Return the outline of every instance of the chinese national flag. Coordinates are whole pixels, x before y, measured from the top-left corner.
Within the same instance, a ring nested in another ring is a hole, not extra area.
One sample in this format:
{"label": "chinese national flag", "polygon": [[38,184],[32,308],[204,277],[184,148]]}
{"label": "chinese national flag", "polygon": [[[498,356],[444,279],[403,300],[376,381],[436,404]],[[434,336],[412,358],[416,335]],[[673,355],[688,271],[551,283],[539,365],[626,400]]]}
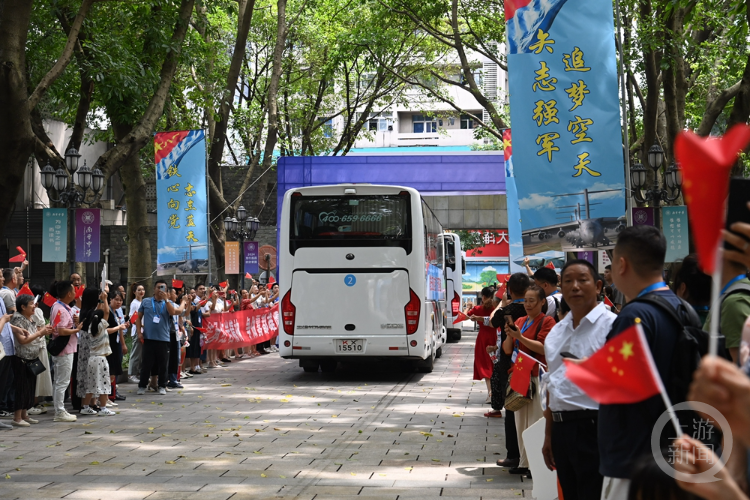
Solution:
{"label": "chinese national flag", "polygon": [[51,308],[55,303],[56,299],[48,293],[45,293],[42,300],[44,304]]}
{"label": "chinese national flag", "polygon": [[604,301],[605,305],[607,305],[611,307],[614,307],[614,303],[605,295],[604,297]]}
{"label": "chinese national flag", "polygon": [[219,285],[220,288],[224,288],[227,287],[228,283],[227,281],[222,281],[224,282],[220,282]]}
{"label": "chinese national flag", "polygon": [[456,319],[453,323],[454,324],[468,320],[468,316],[464,313],[463,312],[459,312]]}
{"label": "chinese national flag", "polygon": [[81,298],[84,290],[85,288],[85,286],[81,285],[76,287],[75,288],[75,299]]}
{"label": "chinese national flag", "polygon": [[252,279],[252,275],[248,272],[246,272],[245,277],[245,278]]}
{"label": "chinese national flag", "polygon": [[58,326],[61,321],[62,317],[61,316],[61,310],[58,310],[58,311],[55,317],[52,322],[52,327],[55,328]]}
{"label": "chinese national flag", "polygon": [[680,132],[675,141],[675,156],[682,168],[683,178],[682,188],[687,207],[692,234],[697,250],[701,269],[708,274],[713,273],[715,265],[715,256],[721,240],[721,232],[725,224],[726,201],[731,168],[736,163],[738,154],[750,143],[750,127],[739,123],[733,127],[721,138],[703,138],[689,131]]}
{"label": "chinese national flag", "polygon": [[513,370],[510,385],[511,389],[526,397],[529,390],[531,374],[537,363],[537,361],[533,357],[523,352],[519,352],[516,360],[513,366]]}
{"label": "chinese national flag", "polygon": [[272,284],[276,282],[275,278],[272,276],[270,276],[268,282],[270,284]]}
{"label": "chinese national flag", "polygon": [[547,263],[545,267],[549,268],[553,270],[555,270],[555,266],[554,266],[553,262],[548,262],[550,263]]}
{"label": "chinese national flag", "polygon": [[17,294],[18,296],[23,295],[29,295],[33,296],[34,295],[32,291],[30,289],[28,283],[25,283],[21,288]]}
{"label": "chinese national flag", "polygon": [[20,254],[9,259],[9,262],[15,263],[18,262],[23,262],[26,258],[26,252],[22,249],[23,248],[19,246],[18,245],[17,250]]}
{"label": "chinese national flag", "polygon": [[642,401],[660,393],[662,384],[641,326],[637,323],[609,341],[589,358],[579,364],[565,360],[567,377],[590,397],[601,404],[629,404]]}
{"label": "chinese national flag", "polygon": [[129,320],[131,324],[135,324],[138,318],[138,313],[137,311],[133,313]]}

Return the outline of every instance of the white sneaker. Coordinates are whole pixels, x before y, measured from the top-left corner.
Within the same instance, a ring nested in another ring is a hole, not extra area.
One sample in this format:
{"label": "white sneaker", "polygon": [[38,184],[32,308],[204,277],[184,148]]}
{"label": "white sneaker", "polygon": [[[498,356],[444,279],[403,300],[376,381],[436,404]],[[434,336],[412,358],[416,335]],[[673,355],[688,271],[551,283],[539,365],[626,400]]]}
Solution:
{"label": "white sneaker", "polygon": [[163,387],[161,387],[160,389],[159,387],[158,394],[161,395],[166,395],[167,389]]}
{"label": "white sneaker", "polygon": [[39,422],[39,421],[30,417],[25,418],[27,419],[23,419],[30,424],[38,424]]}
{"label": "white sneaker", "polygon": [[38,415],[44,413],[44,411],[38,407],[33,407],[27,410],[27,414],[32,415]]}
{"label": "white sneaker", "polygon": [[140,379],[138,377],[134,376],[130,376],[128,379],[129,382],[131,383],[135,383],[135,384],[139,383]]}
{"label": "white sneaker", "polygon": [[137,390],[137,395],[144,395],[146,391],[146,388],[142,388],[140,386]]}
{"label": "white sneaker", "polygon": [[116,407],[119,405],[116,402],[109,400],[108,401],[105,407]]}
{"label": "white sneaker", "polygon": [[56,422],[75,422],[77,419],[77,417],[66,412],[61,412],[63,413],[57,413],[54,418],[53,420]]}
{"label": "white sneaker", "polygon": [[116,415],[116,413],[105,407],[106,408],[102,408],[97,415],[100,416],[111,416]]}
{"label": "white sneaker", "polygon": [[79,414],[84,415],[96,415],[97,413],[95,410],[87,406],[87,407],[82,408],[79,413]]}

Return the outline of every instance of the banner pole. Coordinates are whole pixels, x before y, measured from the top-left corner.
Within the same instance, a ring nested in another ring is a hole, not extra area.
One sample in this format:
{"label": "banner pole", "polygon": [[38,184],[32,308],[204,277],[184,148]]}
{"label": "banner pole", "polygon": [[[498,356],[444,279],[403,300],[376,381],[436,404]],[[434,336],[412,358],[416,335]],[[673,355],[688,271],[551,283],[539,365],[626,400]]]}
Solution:
{"label": "banner pole", "polygon": [[[211,275],[212,271],[211,262],[211,240],[210,217],[209,181],[208,160],[208,156],[210,153],[210,148],[206,148],[206,156],[204,159],[205,164],[206,184],[205,182],[206,190],[206,213],[207,235],[207,250],[208,272],[207,282],[205,284],[207,288],[210,282],[211,284]],[[208,137],[208,135],[204,129],[205,136]]]}
{"label": "banner pole", "polygon": [[620,18],[620,4],[619,0],[615,0],[615,14],[617,29],[617,39],[620,55],[619,60],[621,96],[622,120],[622,127],[624,143],[625,188],[626,192],[625,200],[626,218],[626,226],[632,226],[632,201],[630,181],[630,151],[629,138],[627,126],[626,90],[625,85],[626,81],[624,67],[624,49],[622,37],[622,30]]}

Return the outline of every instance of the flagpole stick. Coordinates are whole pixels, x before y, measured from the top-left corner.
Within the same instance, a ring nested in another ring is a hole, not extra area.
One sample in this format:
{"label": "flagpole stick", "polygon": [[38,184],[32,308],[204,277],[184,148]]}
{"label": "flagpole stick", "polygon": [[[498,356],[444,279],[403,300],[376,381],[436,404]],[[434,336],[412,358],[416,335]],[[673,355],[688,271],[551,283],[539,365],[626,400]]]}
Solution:
{"label": "flagpole stick", "polygon": [[664,384],[660,384],[660,393],[662,397],[664,403],[670,417],[670,419],[676,432],[676,438],[682,437],[683,433],[670,399],[663,385]]}
{"label": "flagpole stick", "polygon": [[723,259],[722,248],[718,248],[715,254],[715,260],[714,271],[712,275],[711,302],[711,313],[709,347],[709,355],[716,356],[718,349],[718,338],[720,311],[720,293],[722,277]]}

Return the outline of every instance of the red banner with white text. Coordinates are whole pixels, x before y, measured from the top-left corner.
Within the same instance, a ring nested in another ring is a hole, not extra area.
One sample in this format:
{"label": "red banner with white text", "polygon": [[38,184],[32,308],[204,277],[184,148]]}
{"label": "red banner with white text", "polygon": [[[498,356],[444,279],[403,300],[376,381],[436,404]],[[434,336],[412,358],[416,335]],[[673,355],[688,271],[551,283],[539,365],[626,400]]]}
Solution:
{"label": "red banner with white text", "polygon": [[203,318],[203,325],[206,339],[201,349],[231,349],[250,346],[272,339],[278,335],[278,304],[271,308],[253,309],[235,312],[219,313]]}

